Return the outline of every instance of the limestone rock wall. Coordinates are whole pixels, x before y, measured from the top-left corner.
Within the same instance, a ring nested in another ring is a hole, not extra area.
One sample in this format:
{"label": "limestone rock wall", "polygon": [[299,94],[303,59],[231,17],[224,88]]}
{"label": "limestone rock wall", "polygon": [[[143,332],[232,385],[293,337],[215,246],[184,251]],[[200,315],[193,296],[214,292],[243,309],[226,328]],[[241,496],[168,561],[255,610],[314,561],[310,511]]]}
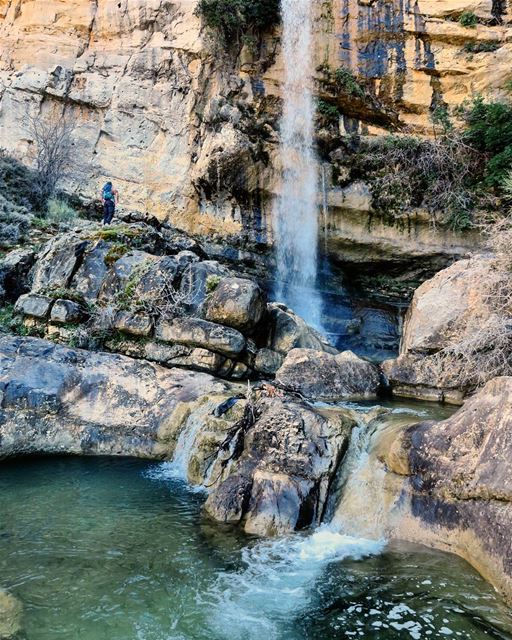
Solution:
{"label": "limestone rock wall", "polygon": [[[28,113],[57,118],[65,108],[76,120],[75,142],[80,160],[66,186],[86,200],[94,196],[108,176],[114,179],[122,193],[122,206],[153,214],[198,231],[231,233],[250,228],[256,240],[268,241],[271,200],[277,184],[276,146],[283,66],[277,33],[266,34],[254,52],[245,46],[238,56],[216,50],[194,13],[196,0],[0,0],[0,146],[30,163],[33,145],[26,124]],[[512,11],[506,0],[419,0],[415,3],[400,1],[315,0],[317,12],[315,43],[317,65],[335,69],[343,65],[368,81],[375,98],[371,110],[353,99],[344,102],[344,129],[380,133],[384,126],[403,127],[422,133],[430,130],[429,113],[440,104],[456,105],[475,91],[504,95],[512,57]],[[475,12],[480,23],[474,28],[461,27],[457,18],[467,10]],[[484,43],[496,50],[469,54],[463,46]]]}

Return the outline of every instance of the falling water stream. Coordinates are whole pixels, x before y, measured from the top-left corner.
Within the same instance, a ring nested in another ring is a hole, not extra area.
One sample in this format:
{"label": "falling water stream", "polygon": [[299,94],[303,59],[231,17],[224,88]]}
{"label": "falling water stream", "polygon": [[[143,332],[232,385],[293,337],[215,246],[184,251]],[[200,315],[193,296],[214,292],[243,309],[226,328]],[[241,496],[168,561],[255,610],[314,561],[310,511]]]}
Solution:
{"label": "falling water stream", "polygon": [[318,217],[317,195],[318,185],[318,168],[313,146],[315,108],[312,87],[314,69],[312,39],[313,8],[311,0],[282,0],[282,18],[283,24],[282,51],[284,67],[283,110],[281,125],[280,157],[282,172],[280,191],[274,205],[274,229],[278,275],[277,299],[285,302],[312,325],[321,330],[321,297],[317,289]]}

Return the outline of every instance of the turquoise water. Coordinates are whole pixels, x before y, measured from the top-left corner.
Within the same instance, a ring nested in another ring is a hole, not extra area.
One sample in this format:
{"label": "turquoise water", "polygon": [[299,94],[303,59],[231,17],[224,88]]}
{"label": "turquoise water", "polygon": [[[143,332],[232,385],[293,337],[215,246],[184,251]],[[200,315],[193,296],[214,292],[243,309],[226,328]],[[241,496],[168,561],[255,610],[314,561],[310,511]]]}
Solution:
{"label": "turquoise water", "polygon": [[341,638],[416,639],[433,638],[512,639],[512,622],[507,609],[496,594],[466,563],[455,557],[409,545],[386,546],[382,543],[343,537],[324,528],[315,534],[265,543],[205,520],[200,509],[205,496],[189,491],[181,481],[169,478],[160,465],[131,460],[51,458],[4,464],[0,467],[0,585],[18,597],[24,605],[23,635],[26,640],[225,640],[312,640]]}

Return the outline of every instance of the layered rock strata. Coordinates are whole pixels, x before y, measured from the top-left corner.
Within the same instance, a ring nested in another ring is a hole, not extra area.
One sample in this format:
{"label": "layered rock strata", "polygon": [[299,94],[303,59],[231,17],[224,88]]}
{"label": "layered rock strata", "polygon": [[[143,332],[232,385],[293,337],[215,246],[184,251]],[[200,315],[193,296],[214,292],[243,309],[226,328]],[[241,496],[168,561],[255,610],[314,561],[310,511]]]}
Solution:
{"label": "layered rock strata", "polygon": [[[242,228],[258,241],[268,242],[271,235],[271,201],[279,185],[279,171],[275,162],[283,67],[278,31],[265,34],[253,45],[226,53],[205,30],[195,12],[197,0],[122,0],[77,0],[40,3],[26,0],[3,0],[0,4],[0,146],[29,162],[33,154],[33,140],[27,125],[27,114],[59,118],[63,108],[77,122],[74,137],[78,163],[66,187],[86,200],[96,196],[106,178],[113,178],[120,190],[123,206],[203,232],[238,233]],[[315,3],[314,47],[318,94],[340,110],[340,132],[378,134],[399,128],[430,135],[432,113],[438,106],[455,106],[477,93],[506,96],[511,54],[511,9],[506,3],[430,2],[423,0],[411,6],[380,1],[370,5],[353,1],[329,0]],[[333,229],[333,251],[338,253],[347,238],[368,248],[364,231],[369,214],[364,207],[348,205],[347,193],[334,186],[328,198],[333,215],[326,231]],[[431,235],[425,225],[418,223],[413,233],[379,229],[383,251],[409,255],[411,238],[417,253],[446,255],[465,248],[458,238]],[[333,93],[329,79],[340,68],[357,79]],[[459,20],[464,13],[472,15],[472,26],[463,26]],[[348,209],[353,212],[352,222],[344,215]]]}

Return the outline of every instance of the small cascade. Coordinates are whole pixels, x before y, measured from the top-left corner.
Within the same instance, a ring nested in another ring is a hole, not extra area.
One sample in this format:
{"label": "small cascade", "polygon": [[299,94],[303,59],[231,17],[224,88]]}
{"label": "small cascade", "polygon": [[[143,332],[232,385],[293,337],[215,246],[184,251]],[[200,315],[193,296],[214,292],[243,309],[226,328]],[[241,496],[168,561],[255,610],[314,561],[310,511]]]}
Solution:
{"label": "small cascade", "polygon": [[274,204],[274,230],[278,275],[277,298],[290,306],[310,324],[321,330],[321,297],[317,289],[318,217],[317,197],[318,177],[318,168],[313,148],[315,107],[312,87],[314,70],[312,40],[312,0],[282,0],[284,81],[283,90],[283,114],[281,124],[280,156],[282,171],[282,179],[278,196]]}
{"label": "small cascade", "polygon": [[[173,479],[188,483],[190,482],[189,471],[190,462],[194,454],[196,442],[201,429],[204,428],[205,420],[208,415],[211,415],[216,406],[216,402],[207,400],[202,407],[192,412],[185,422],[180,431],[172,461],[164,462],[149,470],[146,475],[150,478],[156,480],[166,480]],[[194,491],[205,491],[204,485],[196,485],[190,484],[190,489]]]}
{"label": "small cascade", "polygon": [[396,409],[366,422],[362,418],[360,426],[353,431],[350,446],[343,464],[342,474],[337,483],[338,489],[332,494],[327,514],[332,530],[348,535],[359,535],[370,539],[383,540],[390,536],[400,516],[400,506],[398,501],[404,483],[401,477],[389,472],[380,458],[400,436],[404,429],[419,420],[422,413],[411,411]]}

